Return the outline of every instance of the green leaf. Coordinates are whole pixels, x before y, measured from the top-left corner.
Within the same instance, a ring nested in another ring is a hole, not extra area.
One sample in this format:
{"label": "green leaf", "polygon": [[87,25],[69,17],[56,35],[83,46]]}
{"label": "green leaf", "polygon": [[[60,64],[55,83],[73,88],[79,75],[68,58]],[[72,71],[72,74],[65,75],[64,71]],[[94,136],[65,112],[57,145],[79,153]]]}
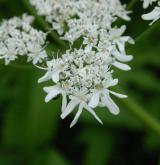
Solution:
{"label": "green leaf", "polygon": [[111,153],[112,155],[112,150],[114,142],[114,139],[112,135],[104,129],[92,127],[87,127],[82,133],[79,138],[84,139],[85,145],[86,145],[86,149],[83,162],[84,165],[92,165],[90,164],[99,165],[107,165],[110,159]]}
{"label": "green leaf", "polygon": [[32,165],[69,165],[69,163],[61,153],[55,150],[51,149],[46,149],[42,152],[37,153],[33,159],[29,164]]}
{"label": "green leaf", "polygon": [[27,71],[21,71],[21,76],[14,74],[17,79],[16,81],[17,91],[13,96],[12,102],[10,104],[9,108],[7,109],[4,121],[3,134],[3,142],[5,146],[11,148],[25,151],[35,150],[39,146],[43,145],[47,142],[48,143],[54,136],[57,126],[59,120],[60,106],[59,100],[46,104],[44,101],[44,93],[42,89],[42,85],[37,85],[37,79],[40,77],[39,72]]}

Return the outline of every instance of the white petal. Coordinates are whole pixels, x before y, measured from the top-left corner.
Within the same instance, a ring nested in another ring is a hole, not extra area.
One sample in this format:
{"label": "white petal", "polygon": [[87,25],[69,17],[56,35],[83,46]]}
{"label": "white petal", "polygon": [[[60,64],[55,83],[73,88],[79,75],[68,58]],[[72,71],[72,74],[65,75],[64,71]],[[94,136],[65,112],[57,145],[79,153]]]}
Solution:
{"label": "white petal", "polygon": [[45,102],[49,102],[50,100],[54,98],[59,94],[61,93],[60,89],[59,91],[57,87],[53,86],[51,87],[45,87],[43,88],[46,93],[48,93],[48,94],[45,99]]}
{"label": "white petal", "polygon": [[120,58],[120,61],[124,62],[128,62],[132,60],[133,58],[133,56],[131,55],[124,55],[118,58]]}
{"label": "white petal", "polygon": [[126,14],[122,14],[124,15],[120,14],[118,16],[124,20],[126,21],[130,21],[132,19]]}
{"label": "white petal", "polygon": [[53,73],[52,75],[52,79],[56,84],[59,80],[59,76],[60,72],[58,71],[57,71]]}
{"label": "white petal", "polygon": [[120,98],[127,98],[129,96],[121,94],[111,91],[109,91],[110,93]]}
{"label": "white petal", "polygon": [[125,49],[125,43],[121,41],[119,42],[117,42],[118,47],[119,49],[119,51],[123,52]]}
{"label": "white petal", "polygon": [[127,42],[131,44],[135,44],[135,43],[134,39],[129,36],[124,36],[120,38],[122,39],[121,40],[124,42]]}
{"label": "white petal", "polygon": [[154,10],[153,9],[150,13],[142,15],[142,19],[147,20],[152,20],[156,19],[160,17],[160,7],[155,7]]}
{"label": "white petal", "polygon": [[118,79],[114,79],[109,82],[107,87],[111,87],[117,85],[119,81]]}
{"label": "white petal", "polygon": [[47,81],[51,78],[50,75],[50,73],[48,71],[44,76],[39,79],[38,78],[38,83],[41,83]]}
{"label": "white petal", "polygon": [[57,90],[58,89],[57,86],[52,86],[48,87],[44,87],[43,90],[47,93],[48,93],[52,90],[56,89]]}
{"label": "white petal", "polygon": [[78,109],[78,111],[75,116],[73,121],[71,123],[70,128],[74,126],[77,122],[81,114],[83,109],[83,105],[81,103]]}
{"label": "white petal", "polygon": [[62,111],[63,113],[67,105],[67,98],[66,93],[62,92]]}
{"label": "white petal", "polygon": [[132,60],[133,58],[133,56],[131,55],[126,55],[124,52],[123,54],[117,51],[114,51],[113,54],[114,57],[118,60],[122,62],[127,62]]}
{"label": "white petal", "polygon": [[75,100],[71,100],[67,106],[66,108],[61,115],[62,120],[63,119],[72,112],[79,103],[79,101],[74,99]]}
{"label": "white petal", "polygon": [[133,38],[129,37],[128,43],[133,44],[135,44],[135,40]]}
{"label": "white petal", "polygon": [[113,63],[114,66],[122,70],[129,71],[131,68],[126,64],[121,63],[116,61],[116,62]]}
{"label": "white petal", "polygon": [[91,108],[86,104],[84,104],[84,108],[90,112],[95,118],[99,123],[103,124],[103,122],[101,120],[96,114],[92,108]]}
{"label": "white petal", "polygon": [[143,7],[144,9],[148,7],[150,3],[150,1],[148,0],[144,0],[143,5]]}
{"label": "white petal", "polygon": [[109,95],[105,94],[104,95],[103,99],[102,99],[104,103],[108,108],[111,113],[115,115],[118,115],[120,111],[119,108],[110,97]]}
{"label": "white petal", "polygon": [[113,29],[113,34],[111,34],[115,37],[120,37],[126,30],[126,26],[124,25],[119,28],[114,30]]}
{"label": "white petal", "polygon": [[94,108],[98,106],[100,97],[100,92],[96,91],[98,92],[94,92],[90,101],[88,105],[92,108]]}

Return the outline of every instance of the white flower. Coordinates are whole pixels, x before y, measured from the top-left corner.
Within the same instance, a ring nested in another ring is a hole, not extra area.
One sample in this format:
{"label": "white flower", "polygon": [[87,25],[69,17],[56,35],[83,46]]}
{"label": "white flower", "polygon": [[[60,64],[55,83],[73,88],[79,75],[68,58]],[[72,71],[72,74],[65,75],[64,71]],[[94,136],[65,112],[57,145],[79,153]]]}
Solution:
{"label": "white flower", "polygon": [[82,89],[80,90],[76,90],[75,92],[75,96],[70,96],[71,101],[68,104],[66,108],[61,115],[62,120],[63,119],[71,113],[77,106],[79,107],[74,119],[71,124],[70,127],[74,126],[77,122],[83,110],[84,109],[85,109],[91,113],[98,121],[99,122],[102,124],[102,122],[96,114],[93,109],[88,106],[86,100],[87,102],[87,95],[86,97],[87,91]]}
{"label": "white flower", "polygon": [[99,105],[103,106],[102,105],[108,108],[111,113],[115,115],[119,114],[120,110],[119,112],[119,108],[114,102],[111,98],[109,94],[112,94],[120,98],[127,98],[127,96],[125,95],[120,94],[106,89],[102,89],[100,90],[94,91],[93,95],[89,103],[89,106],[93,108],[97,107],[98,105],[101,106]]}
{"label": "white flower", "polygon": [[56,97],[58,96],[56,95],[62,94],[62,113],[65,109],[67,104],[67,93],[65,92],[67,92],[64,88],[60,88],[60,87],[56,85],[54,86],[48,87],[44,87],[44,90],[47,94],[48,92],[48,94],[45,99],[45,102],[48,102],[52,99]]}
{"label": "white flower", "polygon": [[125,50],[125,43],[127,43],[127,42],[131,44],[134,44],[134,41],[131,37],[127,36],[122,36],[126,29],[126,26],[124,25],[122,26],[120,27],[122,28],[114,28],[110,29],[110,37],[112,41],[113,39],[113,44],[116,44],[117,45],[120,52],[124,52]]}
{"label": "white flower", "polygon": [[[142,17],[144,20],[149,20],[149,21],[152,21],[150,24],[151,26],[153,23],[156,22],[157,20],[160,19],[160,6],[159,7],[155,7],[150,13],[142,15]],[[152,20],[153,20],[153,21]]]}
{"label": "white flower", "polygon": [[96,108],[99,104],[104,106],[108,107],[108,108],[111,113],[116,115],[119,114],[119,109],[118,107],[111,98],[109,94],[112,94],[120,98],[125,98],[128,96],[120,94],[119,94],[115,92],[111,91],[108,89],[106,88],[117,85],[118,81],[119,80],[115,79],[108,82],[105,87],[101,86],[99,86],[91,92],[93,92],[91,99],[89,103],[89,106],[92,108]]}
{"label": "white flower", "polygon": [[126,71],[127,71],[131,70],[131,67],[126,64],[121,63],[121,62],[116,61],[112,64],[119,69]]}
{"label": "white flower", "polygon": [[149,24],[151,25],[155,22],[160,19],[160,1],[156,0],[142,0],[144,1],[143,6],[143,8],[146,8],[150,5],[152,5],[152,2],[157,2],[157,6],[155,6],[153,10],[150,12],[146,14],[144,14],[142,15],[142,19],[149,21],[153,21]]}
{"label": "white flower", "polygon": [[[104,106],[108,108],[110,112],[116,115],[120,111],[118,106],[114,102],[110,96],[111,94],[121,98],[126,98],[127,96],[111,91],[110,87],[118,85],[118,78],[113,78],[114,68],[116,67],[122,70],[127,71],[131,69],[126,63],[133,59],[133,55],[127,55],[125,48],[127,43],[134,44],[134,40],[130,36],[124,35],[127,27],[124,25],[120,27],[115,26],[117,19],[120,18],[129,21],[130,17],[128,16],[130,12],[126,10],[126,5],[122,5],[121,0],[39,0],[29,0],[37,11],[38,15],[46,17],[45,19],[59,35],[61,39],[68,41],[70,46],[65,53],[61,53],[57,58],[50,59],[45,49],[47,33],[37,30],[30,25],[34,22],[34,17],[24,14],[21,18],[17,17],[14,17],[8,20],[4,20],[0,25],[0,59],[4,59],[6,64],[8,64],[21,56],[27,57],[27,60],[32,62],[37,68],[47,71],[38,81],[39,83],[51,80],[52,85],[48,87],[44,87],[44,91],[48,94],[45,98],[45,102],[48,102],[60,95],[62,95],[62,111],[61,118],[63,119],[69,115],[72,111],[78,107],[78,110],[70,126],[71,127],[75,125],[84,109],[88,110],[101,124],[102,122],[93,109],[99,106]],[[158,6],[149,14],[142,17],[147,20],[151,20],[156,21],[159,17],[159,8],[160,4],[158,2]],[[156,0],[147,0],[143,2],[145,8],[154,1]],[[82,44],[75,48],[76,43]]]}
{"label": "white flower", "polygon": [[33,22],[34,18],[34,17],[23,14],[22,18],[16,17],[14,17],[8,20],[4,20],[0,25],[0,49],[1,47],[0,55],[0,59],[4,59],[6,65],[18,58],[18,56],[27,56],[28,60],[28,61],[32,61],[33,65],[41,62],[47,57],[47,53],[46,52],[43,48],[44,48],[46,38],[46,34],[33,28],[32,29],[31,23]]}
{"label": "white flower", "polygon": [[[119,109],[110,96],[110,94],[114,95],[120,98],[126,98],[126,96],[112,91],[109,88],[118,84],[118,80],[113,78],[113,71],[114,67],[127,71],[131,69],[125,62],[127,62],[133,59],[133,55],[127,55],[125,49],[126,43],[135,44],[132,38],[124,35],[126,28],[124,25],[119,28],[114,26],[115,21],[119,17],[125,20],[130,20],[128,14],[131,13],[125,10],[125,5],[122,5],[119,0],[67,0],[67,2],[63,0],[30,0],[30,2],[36,9],[39,15],[44,16],[47,22],[49,22],[58,33],[61,39],[66,40],[70,43],[71,47],[57,58],[46,62],[46,68],[41,68],[46,70],[46,74],[38,80],[39,83],[50,80],[55,85],[51,87],[45,87],[44,89],[47,94],[45,101],[47,102],[58,95],[62,95],[62,111],[61,118],[63,119],[71,113],[74,109],[78,107],[78,110],[74,119],[71,124],[71,128],[77,122],[84,109],[88,110],[101,124],[101,121],[93,109],[99,106],[104,106],[108,107],[109,111],[114,114],[119,114]],[[72,46],[78,39],[82,39],[80,48],[73,49]]]}
{"label": "white flower", "polygon": [[122,52],[120,53],[117,49],[113,49],[111,53],[118,61],[124,62],[128,62],[132,60],[133,58],[133,56],[131,55],[126,55],[125,50],[122,54]]}
{"label": "white flower", "polygon": [[[60,35],[65,34],[62,38],[67,40],[72,43],[80,37],[82,36],[86,37],[86,36],[93,39],[96,39],[98,34],[99,28],[102,27],[106,29],[110,28],[112,23],[115,22],[117,16],[125,20],[130,20],[130,16],[129,18],[128,14],[131,13],[125,10],[126,6],[121,4],[122,3],[118,0],[102,0],[98,1],[94,0],[67,0],[67,2],[63,0],[53,0],[55,1],[47,0],[30,0],[30,3],[34,6],[38,12],[39,15],[45,16],[46,20],[47,21],[52,25],[54,30],[57,30]],[[67,25],[69,30],[65,31],[66,26],[64,25]],[[47,5],[47,9],[46,11],[46,7]]]}
{"label": "white flower", "polygon": [[150,4],[151,5],[153,4],[151,3],[158,1],[156,0],[143,0],[143,8],[148,8]]}
{"label": "white flower", "polygon": [[0,45],[0,59],[5,59],[5,64],[7,65],[11,62],[9,61],[14,61],[17,57],[17,53],[14,48],[15,47],[11,48],[13,47],[8,47],[5,45],[3,45],[5,44],[1,42]]}
{"label": "white flower", "polygon": [[39,83],[52,79],[53,81],[53,82],[57,83],[58,82],[60,77],[60,73],[64,71],[65,70],[65,66],[63,60],[59,58],[55,59],[52,60],[47,62],[47,69],[46,67],[47,72],[43,77],[38,80]]}
{"label": "white flower", "polygon": [[48,56],[47,55],[46,51],[44,51],[42,47],[39,45],[38,44],[34,45],[32,43],[30,44],[29,44],[27,48],[28,48],[28,52],[27,57],[28,55],[28,61],[33,61],[33,63],[34,65],[43,61],[41,60],[44,59]]}

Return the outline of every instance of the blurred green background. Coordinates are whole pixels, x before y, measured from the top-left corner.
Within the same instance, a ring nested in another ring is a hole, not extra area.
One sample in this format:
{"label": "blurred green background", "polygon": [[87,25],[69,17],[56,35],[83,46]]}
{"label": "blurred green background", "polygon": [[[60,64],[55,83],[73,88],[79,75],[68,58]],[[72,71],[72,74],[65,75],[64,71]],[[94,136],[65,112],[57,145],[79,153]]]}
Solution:
{"label": "blurred green background", "polygon": [[[114,73],[120,80],[119,88],[114,90],[128,94],[129,98],[125,100],[119,100],[114,98],[118,105],[120,106],[121,112],[119,116],[114,116],[110,114],[106,108],[96,110],[96,112],[104,122],[104,125],[99,125],[91,115],[84,111],[78,123],[74,128],[70,129],[69,125],[73,117],[72,115],[63,121],[60,117],[61,97],[47,104],[44,101],[45,93],[41,90],[46,84],[37,84],[37,79],[45,73],[31,66],[31,64],[23,65],[24,59],[19,60],[8,66],[4,66],[3,61],[0,62],[0,153],[0,165],[160,165],[160,73],[160,23],[158,22],[151,27],[148,26],[148,22],[141,21],[141,15],[144,11],[142,9],[142,3],[135,0],[122,1],[129,4],[129,8],[135,12],[131,14],[132,21],[127,23],[128,29],[126,33],[136,39],[136,44],[133,46],[127,46],[127,52],[134,55],[134,59],[130,64],[133,69],[129,72],[125,72],[117,70]],[[23,4],[23,0],[0,0],[0,19],[7,18],[20,15],[24,12],[30,13],[27,6]],[[62,49],[56,40],[49,38],[52,44],[48,48],[49,53],[53,50]],[[45,25],[42,18],[38,18],[34,26],[45,31]],[[125,22],[121,21],[117,24],[122,24]]]}

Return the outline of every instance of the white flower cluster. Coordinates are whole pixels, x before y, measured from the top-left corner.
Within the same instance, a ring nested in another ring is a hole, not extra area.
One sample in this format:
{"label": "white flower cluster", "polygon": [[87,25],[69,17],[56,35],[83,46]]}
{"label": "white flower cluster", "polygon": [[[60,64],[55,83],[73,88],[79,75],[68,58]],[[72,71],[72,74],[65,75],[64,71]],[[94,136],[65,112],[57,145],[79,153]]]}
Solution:
{"label": "white flower cluster", "polygon": [[84,39],[80,48],[75,49],[71,48],[66,51],[66,53],[52,60],[47,62],[47,68],[42,68],[47,70],[46,74],[41,78],[39,79],[39,83],[50,80],[53,80],[54,85],[49,87],[45,87],[44,90],[47,94],[45,101],[47,102],[54,98],[61,93],[62,97],[62,111],[61,118],[63,119],[73,111],[78,106],[78,110],[74,119],[71,124],[71,128],[77,121],[84,108],[88,111],[101,123],[102,123],[98,116],[96,114],[94,110],[97,106],[107,107],[112,114],[119,114],[119,109],[110,96],[110,93],[120,98],[126,98],[126,96],[112,91],[109,88],[118,84],[118,79],[114,79],[112,76],[113,72],[113,66],[123,70],[130,70],[130,67],[123,63],[130,61],[133,57],[130,55],[126,55],[125,49],[125,45],[127,42],[133,44],[134,42],[132,38],[128,36],[123,36],[126,28],[124,25],[119,28],[113,25],[117,19],[119,17],[125,20],[131,20],[128,16],[129,12],[125,10],[125,6],[122,5],[119,0],[53,0],[30,0],[31,4],[35,6],[39,15],[44,16],[48,22],[52,24],[54,30],[56,30],[60,34],[62,39],[69,41],[71,45],[80,38]]}
{"label": "white flower cluster", "polygon": [[42,59],[46,58],[48,56],[43,48],[45,44],[46,36],[46,34],[33,28],[32,29],[31,23],[32,23],[34,19],[32,16],[28,16],[27,14],[23,14],[22,18],[16,17],[10,18],[12,19],[2,21],[0,25],[0,59],[4,59],[6,65],[13,61],[19,56],[27,56],[28,60],[33,62],[33,64],[37,64],[38,62],[42,62]]}
{"label": "white flower cluster", "polygon": [[160,19],[160,1],[158,0],[142,0],[144,1],[143,4],[143,8],[148,8],[150,4],[151,6],[153,2],[157,2],[157,6],[155,6],[153,10],[149,13],[142,15],[142,18],[145,20],[153,21],[149,24],[151,25],[155,22]]}
{"label": "white flower cluster", "polygon": [[[30,2],[36,9],[39,15],[44,16],[47,22],[51,23],[54,30],[58,30],[56,31],[61,35],[65,33],[66,32],[64,38],[70,41],[71,42],[73,42],[81,36],[84,35],[88,35],[88,31],[93,35],[98,28],[102,26],[105,28],[105,27],[109,28],[113,22],[117,19],[117,16],[121,18],[127,20],[131,20],[130,19],[127,14],[130,13],[125,10],[125,5],[122,5],[119,0],[97,0],[99,1],[93,0],[65,0],[67,1],[61,0],[30,0]],[[91,24],[93,29],[89,29],[91,28]],[[97,36],[94,37],[97,38]]]}

